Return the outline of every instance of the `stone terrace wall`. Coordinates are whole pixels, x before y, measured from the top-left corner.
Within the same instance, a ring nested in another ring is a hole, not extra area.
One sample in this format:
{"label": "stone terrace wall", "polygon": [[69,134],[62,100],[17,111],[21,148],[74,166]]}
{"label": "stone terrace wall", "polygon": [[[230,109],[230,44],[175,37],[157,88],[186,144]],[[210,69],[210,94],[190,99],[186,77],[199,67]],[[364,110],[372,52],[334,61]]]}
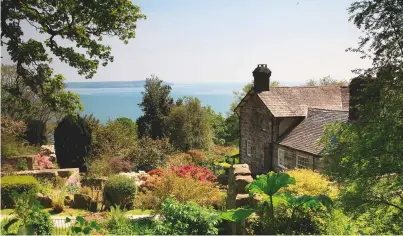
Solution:
{"label": "stone terrace wall", "polygon": [[[228,183],[227,198],[227,209],[232,209],[248,204],[249,200],[249,195],[245,189],[246,185],[247,185],[253,181],[249,167],[247,164],[236,164],[232,165],[229,171]],[[229,223],[230,233],[234,235],[241,235],[246,233],[243,231],[245,222],[244,221],[240,223]]]}
{"label": "stone terrace wall", "polygon": [[28,170],[33,170],[34,168],[34,161],[35,159],[33,155],[26,155],[22,156],[18,156],[6,158],[4,157],[1,158],[1,164],[2,166],[9,165],[14,167],[18,166],[18,162],[21,160],[25,160],[27,164]]}
{"label": "stone terrace wall", "polygon": [[[66,184],[79,186],[80,184],[80,180],[79,169],[77,168],[70,168],[66,169],[53,169],[39,170],[35,170],[21,171],[13,172],[12,175],[27,175],[32,176],[38,179],[42,178],[47,179],[51,181],[55,180],[57,175],[58,176],[67,179]],[[2,177],[5,173],[1,173]]]}

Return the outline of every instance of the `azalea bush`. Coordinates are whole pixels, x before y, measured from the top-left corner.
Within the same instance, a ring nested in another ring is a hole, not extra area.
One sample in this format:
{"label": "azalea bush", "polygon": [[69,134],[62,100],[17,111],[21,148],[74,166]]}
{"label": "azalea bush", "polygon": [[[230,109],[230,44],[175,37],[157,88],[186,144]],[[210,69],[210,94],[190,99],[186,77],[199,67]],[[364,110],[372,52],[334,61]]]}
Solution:
{"label": "azalea bush", "polygon": [[[203,167],[190,165],[185,165],[187,166],[173,167],[169,168],[170,172],[171,171],[180,177],[191,177],[191,178],[205,182],[205,181],[212,182],[216,181],[217,177],[211,173],[212,172],[208,169]],[[156,175],[160,177],[167,175],[166,170],[165,170],[161,168],[157,168],[148,172],[149,175],[152,176]]]}
{"label": "azalea bush", "polygon": [[44,155],[38,154],[34,157],[40,169],[54,169],[55,167],[54,163],[48,159],[50,158]]}
{"label": "azalea bush", "polygon": [[218,208],[223,205],[226,193],[220,191],[220,189],[210,182],[192,178],[191,176],[180,177],[174,171],[168,170],[162,176],[154,175],[149,176],[145,181],[143,185],[140,186],[140,190],[136,197],[136,207],[139,207],[143,209],[160,209],[162,202],[171,195],[180,202],[183,203],[187,201],[193,201],[200,205],[207,206],[214,206]]}

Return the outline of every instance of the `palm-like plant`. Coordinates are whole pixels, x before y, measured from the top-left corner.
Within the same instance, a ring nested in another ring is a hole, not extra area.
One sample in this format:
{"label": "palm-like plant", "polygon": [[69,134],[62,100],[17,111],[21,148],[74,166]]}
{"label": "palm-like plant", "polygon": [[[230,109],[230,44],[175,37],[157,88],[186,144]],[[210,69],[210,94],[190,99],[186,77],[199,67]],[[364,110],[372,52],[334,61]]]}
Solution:
{"label": "palm-like plant", "polygon": [[[269,213],[271,220],[270,230],[269,234],[275,234],[275,224],[274,207],[282,204],[292,209],[292,214],[288,221],[289,222],[293,220],[296,209],[301,208],[317,209],[321,204],[327,207],[331,205],[331,199],[328,197],[323,195],[317,196],[304,195],[295,197],[288,193],[280,193],[279,190],[284,187],[286,187],[290,184],[295,184],[297,181],[286,173],[279,173],[269,172],[268,174],[259,176],[250,184],[246,187],[251,197],[258,195],[263,197],[264,203],[269,205]],[[221,214],[221,218],[234,222],[237,222],[247,218],[253,213],[257,211],[256,207],[248,206],[246,207],[229,210]]]}

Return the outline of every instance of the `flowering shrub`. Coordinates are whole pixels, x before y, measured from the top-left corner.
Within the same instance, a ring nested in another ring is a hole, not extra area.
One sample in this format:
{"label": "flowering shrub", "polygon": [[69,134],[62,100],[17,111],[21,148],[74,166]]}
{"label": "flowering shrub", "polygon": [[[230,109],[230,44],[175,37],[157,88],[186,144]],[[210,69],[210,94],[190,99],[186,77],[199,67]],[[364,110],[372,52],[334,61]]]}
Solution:
{"label": "flowering shrub", "polygon": [[35,155],[35,159],[38,164],[39,168],[42,169],[54,169],[55,167],[53,163],[51,162],[47,156],[44,156],[40,154],[36,154],[38,155]]}
{"label": "flowering shrub", "polygon": [[194,162],[199,162],[204,160],[205,158],[205,157],[203,152],[199,150],[189,150],[188,153]]}
{"label": "flowering shrub", "polygon": [[177,167],[171,168],[178,176],[183,177],[189,176],[193,178],[204,182],[205,181],[213,182],[214,181],[218,178],[217,177],[211,173],[209,169],[197,166],[187,165],[188,166]]}
{"label": "flowering shrub", "polygon": [[221,192],[219,188],[215,187],[213,183],[206,181],[201,181],[198,179],[193,178],[189,175],[182,177],[172,170],[167,170],[162,178],[156,175],[148,177],[144,185],[140,186],[141,191],[137,194],[135,203],[137,207],[144,209],[159,209],[162,203],[167,197],[172,196],[180,202],[184,203],[188,201],[193,201],[204,206],[212,206],[219,207],[224,203],[225,193]]}
{"label": "flowering shrub", "polygon": [[[212,182],[216,180],[218,178],[214,175],[213,175],[209,169],[197,166],[189,165],[185,166],[168,168],[171,170],[177,175],[180,177],[190,177],[197,180],[204,181]],[[155,176],[162,177],[166,175],[167,174],[165,170],[161,168],[157,168],[148,172],[149,176]]]}
{"label": "flowering shrub", "polygon": [[126,172],[128,172],[132,171],[133,167],[133,164],[129,161],[119,157],[114,157],[109,160],[109,164],[113,173]]}

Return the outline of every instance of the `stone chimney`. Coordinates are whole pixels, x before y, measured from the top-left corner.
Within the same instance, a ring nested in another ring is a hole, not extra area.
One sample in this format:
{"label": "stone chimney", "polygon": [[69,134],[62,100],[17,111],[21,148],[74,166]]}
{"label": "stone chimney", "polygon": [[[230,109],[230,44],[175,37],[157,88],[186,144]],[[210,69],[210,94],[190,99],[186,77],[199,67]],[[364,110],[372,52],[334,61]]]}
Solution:
{"label": "stone chimney", "polygon": [[253,71],[254,83],[254,91],[256,92],[269,91],[270,89],[270,80],[271,72],[267,66],[266,64],[258,64],[257,68]]}

